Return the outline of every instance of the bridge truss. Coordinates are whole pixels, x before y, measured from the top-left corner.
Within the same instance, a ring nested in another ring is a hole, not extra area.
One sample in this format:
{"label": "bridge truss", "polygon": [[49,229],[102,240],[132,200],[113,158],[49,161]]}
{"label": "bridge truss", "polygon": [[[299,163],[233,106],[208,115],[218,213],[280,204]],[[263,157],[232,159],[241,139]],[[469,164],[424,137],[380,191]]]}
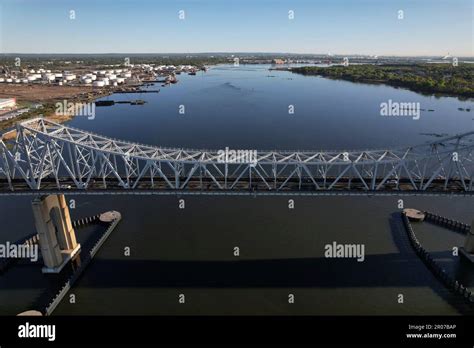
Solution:
{"label": "bridge truss", "polygon": [[29,193],[47,191],[75,191],[115,193],[120,191],[191,192],[214,192],[218,194],[237,192],[271,193],[326,192],[436,192],[470,194],[474,193],[473,183],[474,167],[474,132],[457,135],[421,145],[395,149],[356,151],[257,151],[256,161],[237,163],[223,162],[218,150],[196,150],[150,146],[113,139],[63,125],[41,118],[37,118],[18,124],[16,139],[9,142],[0,140],[0,193]]}

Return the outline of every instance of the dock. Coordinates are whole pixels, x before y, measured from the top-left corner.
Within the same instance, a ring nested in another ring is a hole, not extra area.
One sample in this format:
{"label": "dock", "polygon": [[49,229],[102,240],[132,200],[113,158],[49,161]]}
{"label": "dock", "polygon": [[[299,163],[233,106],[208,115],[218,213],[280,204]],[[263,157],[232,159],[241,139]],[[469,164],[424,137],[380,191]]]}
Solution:
{"label": "dock", "polygon": [[95,105],[99,107],[108,106],[112,106],[116,104],[123,104],[138,105],[142,105],[146,103],[146,101],[139,99],[135,100],[125,101],[115,101],[111,100],[101,101],[97,101],[96,100]]}
{"label": "dock", "polygon": [[156,89],[158,90],[133,90],[127,91],[119,90],[113,92],[116,94],[120,94],[137,93],[159,93],[160,91],[160,89]]}

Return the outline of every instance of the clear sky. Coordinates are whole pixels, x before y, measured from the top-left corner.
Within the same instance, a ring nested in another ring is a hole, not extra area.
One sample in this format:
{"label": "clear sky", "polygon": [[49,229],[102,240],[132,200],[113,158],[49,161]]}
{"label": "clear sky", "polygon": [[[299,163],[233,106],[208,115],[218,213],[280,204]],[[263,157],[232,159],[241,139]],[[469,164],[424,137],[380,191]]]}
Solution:
{"label": "clear sky", "polygon": [[[0,53],[167,53],[220,52],[270,52],[399,55],[431,55],[474,56],[474,0],[0,0]],[[76,19],[70,19],[70,10],[75,10]],[[403,10],[404,19],[398,19],[398,10]],[[179,18],[179,10],[184,10],[185,20]],[[289,10],[294,11],[294,19],[288,19]]]}

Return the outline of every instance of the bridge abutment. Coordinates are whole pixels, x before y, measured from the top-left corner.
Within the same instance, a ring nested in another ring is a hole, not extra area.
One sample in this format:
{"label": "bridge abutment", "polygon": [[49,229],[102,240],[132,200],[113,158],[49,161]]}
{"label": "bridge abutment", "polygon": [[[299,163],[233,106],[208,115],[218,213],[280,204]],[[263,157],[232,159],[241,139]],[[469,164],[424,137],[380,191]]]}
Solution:
{"label": "bridge abutment", "polygon": [[64,195],[49,195],[36,198],[32,201],[32,205],[36,229],[39,236],[39,243],[44,264],[43,273],[59,273],[62,269],[69,261],[80,249],[80,244],[77,243],[75,233],[70,217],[69,210]]}

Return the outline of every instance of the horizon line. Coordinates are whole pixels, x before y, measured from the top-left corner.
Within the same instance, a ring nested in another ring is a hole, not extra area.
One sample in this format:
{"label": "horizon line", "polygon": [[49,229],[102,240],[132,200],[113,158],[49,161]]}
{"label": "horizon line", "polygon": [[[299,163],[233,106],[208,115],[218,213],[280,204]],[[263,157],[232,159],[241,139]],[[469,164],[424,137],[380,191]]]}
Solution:
{"label": "horizon line", "polygon": [[[79,55],[184,55],[223,54],[233,55],[237,54],[282,55],[291,55],[314,56],[325,56],[329,57],[340,56],[348,56],[381,57],[415,58],[432,57],[446,57],[446,54],[432,55],[408,55],[386,54],[379,55],[375,54],[357,53],[336,53],[332,54],[324,53],[308,53],[286,52],[270,52],[248,51],[203,51],[201,52],[138,52],[140,53],[132,52],[83,52],[79,53],[61,52],[0,52],[0,55],[72,55],[70,56]],[[449,57],[464,58],[474,58],[474,55],[450,55],[448,52]]]}

